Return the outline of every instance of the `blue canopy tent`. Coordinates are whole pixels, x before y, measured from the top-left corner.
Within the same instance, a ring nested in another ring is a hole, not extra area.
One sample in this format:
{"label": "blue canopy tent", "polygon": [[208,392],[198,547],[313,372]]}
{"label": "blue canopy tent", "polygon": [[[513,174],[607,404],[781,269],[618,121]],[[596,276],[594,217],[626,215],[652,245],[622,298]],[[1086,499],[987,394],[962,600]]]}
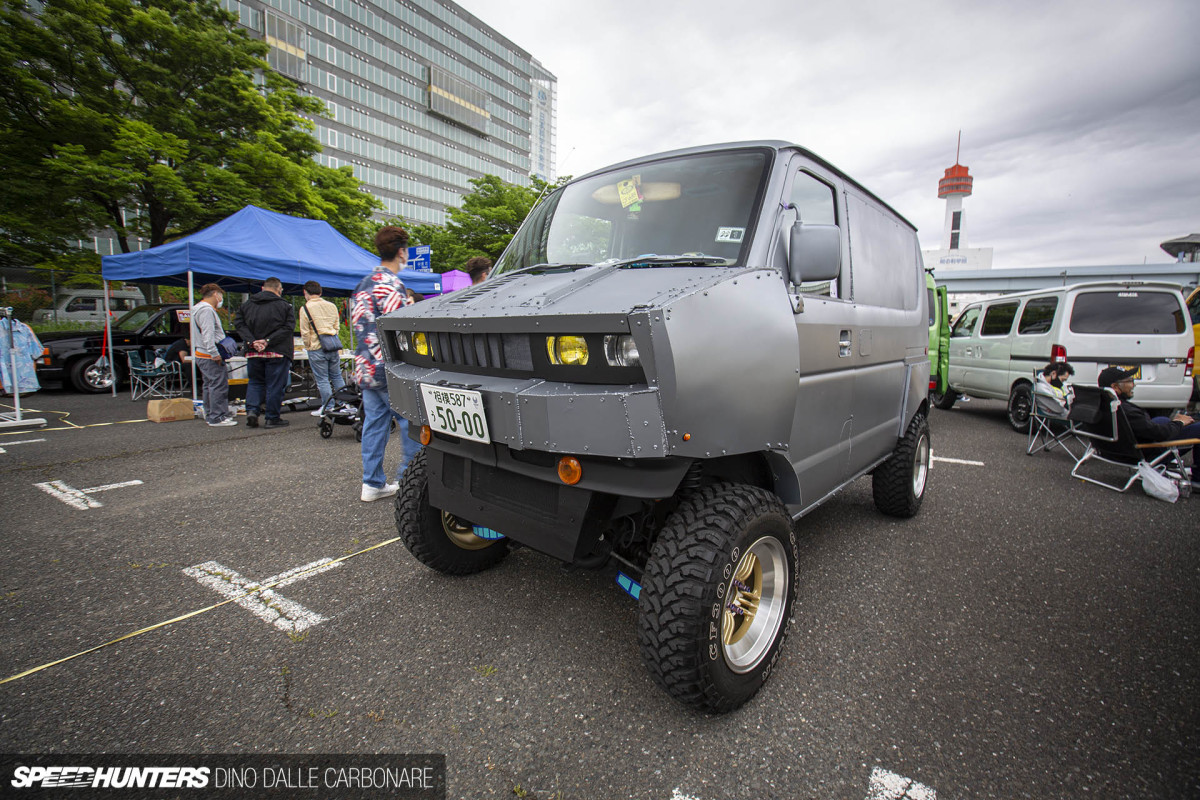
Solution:
{"label": "blue canopy tent", "polygon": [[[303,219],[248,206],[224,220],[187,237],[146,250],[102,257],[102,277],[106,280],[133,281],[175,286],[189,286],[189,271],[194,285],[217,283],[228,291],[256,292],[267,277],[277,277],[283,282],[285,294],[299,294],[304,283],[316,279],[327,296],[347,296],[361,279],[379,264],[379,257],[354,244],[325,221]],[[441,275],[402,269],[400,277],[406,286],[421,294],[441,293]]]}
{"label": "blue canopy tent", "polygon": [[[300,294],[304,283],[312,279],[321,284],[324,296],[348,296],[359,281],[379,264],[379,257],[356,245],[324,221],[294,217],[250,206],[194,234],[147,250],[102,257],[102,278],[106,281],[118,280],[188,287],[190,305],[194,303],[194,286],[215,282],[228,292],[257,292],[268,277],[277,277],[283,284],[285,294]],[[441,293],[441,275],[402,269],[399,275],[406,287],[427,296]],[[106,325],[107,350],[111,353],[111,328]],[[114,379],[113,394],[118,390]]]}

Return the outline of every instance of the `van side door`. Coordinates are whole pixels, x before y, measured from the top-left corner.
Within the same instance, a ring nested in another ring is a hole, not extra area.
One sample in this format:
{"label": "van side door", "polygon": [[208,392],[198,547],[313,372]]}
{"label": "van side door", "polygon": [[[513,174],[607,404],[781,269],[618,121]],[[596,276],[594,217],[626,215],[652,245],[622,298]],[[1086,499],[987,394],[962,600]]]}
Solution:
{"label": "van side door", "polygon": [[1011,335],[1020,301],[997,301],[987,305],[984,310],[978,338],[979,357],[975,360],[976,382],[982,395],[999,399],[1007,399],[1009,392],[1009,366],[1012,344]]}
{"label": "van side door", "polygon": [[950,338],[949,381],[951,388],[961,393],[970,393],[972,389],[973,367],[977,349],[977,341],[975,333],[981,315],[981,305],[969,306],[960,313],[951,331]]}
{"label": "van side door", "polygon": [[846,203],[851,255],[850,272],[853,309],[851,355],[843,363],[853,373],[854,387],[850,475],[858,474],[892,452],[916,404],[927,395],[929,374],[928,327],[924,271],[915,229],[874,198],[853,186],[846,186]]}
{"label": "van side door", "polygon": [[1033,372],[1042,367],[1050,360],[1052,332],[1060,301],[1057,295],[1028,298],[1021,309],[1011,349],[1008,383],[1010,387],[1021,379],[1033,381]]}
{"label": "van side door", "polygon": [[843,273],[834,281],[806,282],[790,286],[799,350],[799,375],[789,454],[802,494],[802,504],[807,507],[823,499],[846,479],[850,447],[850,423],[854,373],[846,368],[850,334],[848,320],[852,304],[842,298],[850,285],[847,277],[848,249],[840,180],[797,156],[789,168],[790,175],[785,185],[778,241],[774,244],[775,260],[787,281],[787,251],[791,226],[797,221],[841,226]]}

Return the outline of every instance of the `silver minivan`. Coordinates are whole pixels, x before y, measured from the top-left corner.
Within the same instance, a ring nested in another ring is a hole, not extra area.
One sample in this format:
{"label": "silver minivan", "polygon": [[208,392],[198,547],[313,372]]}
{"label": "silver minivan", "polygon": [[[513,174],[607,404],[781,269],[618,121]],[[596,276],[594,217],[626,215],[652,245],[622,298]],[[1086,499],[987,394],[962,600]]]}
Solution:
{"label": "silver minivan", "polygon": [[793,523],[850,482],[870,473],[875,504],[884,513],[907,518],[917,513],[925,490],[930,457],[927,405],[929,367],[925,280],[915,228],[861,185],[809,151],[783,142],[765,141],[695,148],[636,159],[574,179],[537,204],[484,283],[386,315],[379,322],[391,404],[426,446],[404,472],[396,507],[397,530],[414,557],[435,570],[456,575],[486,570],[519,544],[578,567],[615,568],[617,585],[639,601],[639,642],[654,681],[679,701],[721,713],[742,705],[768,679],[786,635],[796,593],[798,548]]}
{"label": "silver minivan", "polygon": [[1180,409],[1186,406],[1192,390],[1194,343],[1180,287],[1172,284],[1140,282],[1098,282],[1006,295],[966,306],[955,322],[950,339],[949,389],[933,398],[938,408],[949,409],[961,395],[1007,400],[1010,425],[1020,432],[1028,429],[1035,370],[1052,361],[1068,361],[1076,370],[1074,381],[1094,386],[1101,370],[1108,366],[1137,367],[1137,403],[1145,408]]}
{"label": "silver minivan", "polygon": [[[105,317],[105,293],[103,289],[69,288],[59,290],[53,307],[35,311],[32,319],[34,323],[56,322],[94,322],[102,325]],[[109,290],[108,310],[114,319],[145,303],[145,298],[141,291],[135,288]]]}

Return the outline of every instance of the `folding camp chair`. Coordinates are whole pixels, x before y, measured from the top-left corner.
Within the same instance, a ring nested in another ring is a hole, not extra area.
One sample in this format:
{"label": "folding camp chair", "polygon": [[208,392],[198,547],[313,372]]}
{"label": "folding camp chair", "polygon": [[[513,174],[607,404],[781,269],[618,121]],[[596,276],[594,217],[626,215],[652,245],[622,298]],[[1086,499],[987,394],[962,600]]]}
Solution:
{"label": "folding camp chair", "polygon": [[[1059,446],[1077,463],[1085,449],[1077,434],[1078,422],[1070,418],[1068,409],[1063,406],[1056,397],[1041,393],[1037,381],[1038,371],[1034,372],[1034,380],[1033,407],[1031,411],[1027,445],[1027,456],[1036,452],[1049,451]],[[1067,442],[1074,442],[1080,452],[1078,456]]]}
{"label": "folding camp chair", "polygon": [[157,367],[144,361],[140,351],[130,350],[127,355],[131,388],[131,400],[147,397],[156,397],[169,398],[182,394],[182,379],[178,362],[167,363]]}
{"label": "folding camp chair", "polygon": [[[1088,447],[1073,469],[1072,476],[1119,492],[1126,492],[1139,478],[1139,469],[1143,464],[1174,481],[1184,490],[1190,490],[1190,481],[1180,448],[1200,443],[1198,439],[1172,440],[1139,445],[1118,397],[1111,388],[1091,390],[1089,386],[1089,392],[1099,392],[1103,396],[1093,421],[1083,422],[1077,433],[1088,441]],[[1111,483],[1081,474],[1082,466],[1091,461],[1098,461],[1129,473],[1128,479],[1122,484],[1118,482]],[[1072,409],[1079,403],[1081,387],[1076,387],[1076,402]]]}

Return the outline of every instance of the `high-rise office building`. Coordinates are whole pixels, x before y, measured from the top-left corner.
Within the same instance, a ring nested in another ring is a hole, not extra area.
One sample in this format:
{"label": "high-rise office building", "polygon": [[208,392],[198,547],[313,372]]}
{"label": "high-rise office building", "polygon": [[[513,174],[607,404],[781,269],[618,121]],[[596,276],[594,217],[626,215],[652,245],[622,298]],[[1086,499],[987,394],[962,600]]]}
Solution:
{"label": "high-rise office building", "polygon": [[419,223],[443,224],[446,206],[457,206],[470,190],[469,179],[492,173],[511,183],[528,186],[530,173],[554,181],[556,78],[528,53],[450,0],[222,0],[222,6],[238,14],[241,25],[270,45],[268,61],[275,70],[299,82],[301,91],[325,101],[331,117],[314,119],[316,134],[324,149],[317,159],[328,166],[351,166],[364,187],[385,204],[384,214]]}

